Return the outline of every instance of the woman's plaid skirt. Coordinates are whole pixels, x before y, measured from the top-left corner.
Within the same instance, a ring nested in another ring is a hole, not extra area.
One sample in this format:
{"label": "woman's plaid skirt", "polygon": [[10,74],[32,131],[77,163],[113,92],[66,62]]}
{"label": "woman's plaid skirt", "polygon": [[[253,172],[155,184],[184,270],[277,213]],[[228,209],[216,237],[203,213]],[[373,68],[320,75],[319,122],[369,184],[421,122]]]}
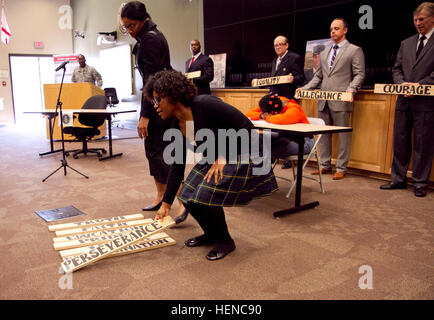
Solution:
{"label": "woman's plaid skirt", "polygon": [[249,163],[243,163],[239,162],[234,164],[227,163],[223,169],[223,177],[216,185],[213,176],[208,183],[202,180],[212,165],[199,163],[195,165],[184,182],[178,197],[183,203],[193,202],[201,205],[210,206],[232,207],[233,206],[246,205],[253,199],[271,194],[278,189],[277,183],[272,168],[266,174],[260,175],[254,175],[252,169],[263,165],[255,165],[250,159]]}

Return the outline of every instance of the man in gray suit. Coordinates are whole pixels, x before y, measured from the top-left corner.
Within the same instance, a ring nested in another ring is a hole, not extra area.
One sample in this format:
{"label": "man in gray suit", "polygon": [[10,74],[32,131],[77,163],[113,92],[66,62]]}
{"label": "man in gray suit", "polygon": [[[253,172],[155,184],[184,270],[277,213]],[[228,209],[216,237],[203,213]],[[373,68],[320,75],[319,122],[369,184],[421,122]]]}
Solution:
{"label": "man in gray suit", "polygon": [[[353,95],[350,101],[338,101],[318,100],[318,117],[323,119],[327,125],[350,126],[349,120],[353,107],[353,103],[354,95],[363,83],[365,76],[365,61],[363,52],[361,48],[350,43],[346,38],[346,34],[348,31],[348,25],[345,19],[337,18],[332,21],[330,28],[331,38],[333,42],[333,46],[322,51],[320,55],[319,69],[314,75],[313,79],[300,89],[306,90],[310,90],[318,88],[325,91],[332,91],[351,92]],[[336,171],[333,176],[333,180],[339,180],[344,178],[346,172],[350,154],[351,137],[351,133],[339,133],[339,152],[336,165]],[[331,159],[332,153],[332,143],[331,134],[324,134],[318,145],[321,159],[321,173],[332,173]],[[317,170],[311,174],[319,174]]]}
{"label": "man in gray suit", "polygon": [[[379,187],[384,190],[399,189],[407,189],[407,180],[406,176],[412,153],[412,130],[414,130],[414,141],[412,175],[415,196],[426,197],[429,178],[433,161],[434,149],[434,98],[430,96],[407,96],[399,95],[396,102],[394,126],[394,141],[393,146],[394,150],[391,174],[391,182]],[[402,84],[415,84],[434,85],[434,3],[430,2],[423,2],[414,12],[414,25],[419,33],[402,41],[395,64],[392,70],[394,82]]]}

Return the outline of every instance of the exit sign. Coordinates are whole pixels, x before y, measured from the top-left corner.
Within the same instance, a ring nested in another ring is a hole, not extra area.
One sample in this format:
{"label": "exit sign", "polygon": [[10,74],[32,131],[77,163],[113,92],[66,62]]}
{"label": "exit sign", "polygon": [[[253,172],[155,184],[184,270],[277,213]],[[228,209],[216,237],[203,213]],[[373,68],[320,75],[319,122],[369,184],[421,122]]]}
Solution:
{"label": "exit sign", "polygon": [[44,48],[43,41],[34,41],[34,48],[37,49],[42,49]]}

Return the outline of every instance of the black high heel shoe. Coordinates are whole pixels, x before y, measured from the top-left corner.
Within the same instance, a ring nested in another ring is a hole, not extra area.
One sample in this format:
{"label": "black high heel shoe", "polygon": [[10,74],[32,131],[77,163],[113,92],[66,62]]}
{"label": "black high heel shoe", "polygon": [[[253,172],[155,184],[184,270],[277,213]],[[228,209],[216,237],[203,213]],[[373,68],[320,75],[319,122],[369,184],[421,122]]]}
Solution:
{"label": "black high heel shoe", "polygon": [[142,208],[142,211],[155,211],[159,210],[160,206],[161,208],[162,202],[161,200],[157,205],[153,205],[145,206],[146,207]]}
{"label": "black high heel shoe", "polygon": [[181,222],[185,221],[188,215],[188,210],[186,209],[184,209],[183,213],[175,218],[174,220],[176,224],[180,224]]}
{"label": "black high heel shoe", "polygon": [[226,255],[235,250],[236,247],[234,242],[231,238],[231,240],[223,242],[224,243],[217,243],[215,246],[206,256],[207,259],[213,261],[221,259],[225,257]]}

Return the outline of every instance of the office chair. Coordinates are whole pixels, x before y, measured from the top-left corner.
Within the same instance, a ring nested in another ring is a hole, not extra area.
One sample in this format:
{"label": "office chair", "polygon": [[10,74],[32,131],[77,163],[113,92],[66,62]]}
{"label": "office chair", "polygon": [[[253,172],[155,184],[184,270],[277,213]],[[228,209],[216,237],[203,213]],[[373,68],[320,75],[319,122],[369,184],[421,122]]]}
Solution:
{"label": "office chair", "polygon": [[[314,181],[318,182],[322,193],[326,193],[325,192],[322,182],[322,178],[320,164],[320,159],[317,147],[322,135],[320,134],[315,136],[315,142],[309,154],[303,154],[303,161],[304,159],[303,168],[303,172],[309,160],[315,158],[318,168],[319,172],[318,179],[312,176],[303,175],[303,177]],[[296,171],[296,166],[293,162],[298,160],[298,155],[290,155],[283,158],[291,162],[292,171],[293,179],[289,179],[284,177],[280,177],[276,176],[278,178],[291,182],[291,186],[286,196],[288,198],[289,198],[296,185],[297,174]],[[309,123],[319,125],[325,125],[324,120],[319,118],[308,118]],[[279,158],[274,161],[273,168],[278,164]]]}
{"label": "office chair", "polygon": [[107,104],[111,107],[115,107],[113,106],[119,103],[119,102],[115,88],[110,87],[108,88],[104,88],[105,95],[107,100]]}
{"label": "office chair", "polygon": [[[106,115],[80,113],[78,116],[79,123],[89,127],[64,127],[64,133],[71,134],[77,138],[77,140],[83,143],[82,149],[66,151],[64,154],[68,156],[70,152],[74,152],[73,154],[73,158],[77,159],[79,154],[96,153],[98,157],[102,157],[102,154],[108,152],[103,148],[88,148],[87,141],[100,133],[98,127],[102,125],[106,119]],[[96,95],[87,99],[81,109],[106,109],[107,103],[106,96],[102,95]]]}

